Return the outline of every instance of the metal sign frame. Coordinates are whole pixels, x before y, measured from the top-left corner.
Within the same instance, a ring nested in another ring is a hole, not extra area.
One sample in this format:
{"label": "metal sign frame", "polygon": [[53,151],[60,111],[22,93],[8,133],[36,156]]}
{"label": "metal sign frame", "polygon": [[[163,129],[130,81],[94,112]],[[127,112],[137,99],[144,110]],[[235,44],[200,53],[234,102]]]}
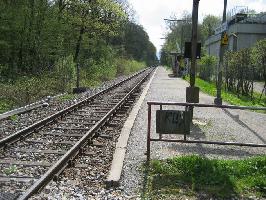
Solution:
{"label": "metal sign frame", "polygon": [[147,162],[151,161],[150,160],[151,142],[169,142],[184,143],[205,144],[226,145],[238,146],[257,147],[266,147],[266,144],[245,143],[235,142],[221,142],[215,141],[195,140],[187,140],[186,135],[187,135],[185,131],[184,135],[184,139],[182,140],[170,139],[163,139],[163,134],[159,134],[159,138],[152,138],[151,135],[151,119],[152,111],[151,107],[154,106],[160,106],[160,110],[162,110],[163,106],[184,106],[186,111],[190,110],[190,108],[197,107],[204,107],[221,108],[219,109],[225,108],[229,109],[250,110],[266,110],[266,108],[264,107],[254,107],[242,106],[222,105],[207,104],[191,103],[167,102],[147,102],[148,106],[148,118],[147,139]]}

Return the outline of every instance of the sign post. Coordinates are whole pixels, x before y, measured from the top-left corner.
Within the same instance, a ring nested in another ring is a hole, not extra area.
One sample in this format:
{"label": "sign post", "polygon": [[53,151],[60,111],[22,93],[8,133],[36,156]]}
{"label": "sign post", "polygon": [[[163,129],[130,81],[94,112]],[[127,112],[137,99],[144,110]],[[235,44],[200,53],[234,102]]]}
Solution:
{"label": "sign post", "polygon": [[[223,59],[224,55],[226,48],[226,47],[228,44],[228,36],[226,31],[223,31],[221,35],[221,40],[220,51],[219,58],[218,71],[217,69],[218,75],[217,82],[216,87],[217,85],[217,92],[215,100],[214,98],[214,103],[217,105],[222,105],[221,89],[222,85],[222,77]],[[223,20],[223,24],[226,23],[226,14],[227,0],[224,0]]]}

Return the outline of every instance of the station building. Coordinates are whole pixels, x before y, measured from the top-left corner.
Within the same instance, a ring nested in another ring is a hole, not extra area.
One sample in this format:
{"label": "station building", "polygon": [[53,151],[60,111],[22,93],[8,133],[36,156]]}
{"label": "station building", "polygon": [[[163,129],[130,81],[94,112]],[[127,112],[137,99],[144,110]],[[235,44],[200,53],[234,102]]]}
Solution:
{"label": "station building", "polygon": [[239,13],[234,16],[222,26],[215,28],[215,34],[211,36],[205,41],[205,45],[207,52],[211,55],[219,57],[221,34],[222,29],[227,29],[228,37],[228,50],[235,51],[239,50],[243,48],[249,48],[255,45],[255,43],[259,40],[266,38],[266,13],[256,14],[251,15],[243,13]]}

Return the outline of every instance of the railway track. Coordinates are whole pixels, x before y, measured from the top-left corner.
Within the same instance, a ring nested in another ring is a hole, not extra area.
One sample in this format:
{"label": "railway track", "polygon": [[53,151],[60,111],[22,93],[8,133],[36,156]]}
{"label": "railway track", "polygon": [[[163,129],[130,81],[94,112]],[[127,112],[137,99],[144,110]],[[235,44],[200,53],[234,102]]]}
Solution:
{"label": "railway track", "polygon": [[[74,160],[77,155],[81,155],[86,157],[91,153],[86,150],[88,146],[94,148],[103,148],[102,142],[107,141],[113,136],[107,135],[108,131],[102,131],[104,126],[109,127],[114,127],[121,119],[123,111],[133,102],[132,98],[135,98],[135,93],[153,70],[147,69],[113,86],[58,112],[11,135],[0,140],[0,167],[1,171],[0,176],[0,199],[28,199],[39,191],[53,179],[57,178],[66,168],[74,166]],[[87,162],[76,166],[81,168],[87,165],[89,161],[86,158]]]}

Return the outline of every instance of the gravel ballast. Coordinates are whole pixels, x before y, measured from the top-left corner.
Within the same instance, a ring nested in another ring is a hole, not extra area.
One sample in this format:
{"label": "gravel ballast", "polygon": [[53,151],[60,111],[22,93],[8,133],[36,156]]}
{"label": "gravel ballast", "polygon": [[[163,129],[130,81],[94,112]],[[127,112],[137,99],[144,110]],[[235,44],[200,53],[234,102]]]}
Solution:
{"label": "gravel ballast", "polygon": [[11,118],[0,120],[0,139],[1,139],[34,123],[57,112],[74,104],[88,97],[93,95],[102,90],[106,89],[111,86],[118,83],[123,80],[127,78],[127,76],[120,76],[113,80],[104,82],[98,87],[89,89],[84,93],[76,95],[75,98],[68,100],[61,100],[60,97],[52,98],[51,98],[49,102],[49,106],[45,107],[40,107],[29,112],[18,115],[13,118]]}
{"label": "gravel ballast", "polygon": [[[147,101],[163,101],[185,102],[185,88],[189,86],[187,82],[180,78],[172,78],[168,76],[170,72],[159,66],[145,100],[142,105],[132,129],[128,144],[127,151],[125,159],[121,184],[124,188],[124,192],[128,195],[133,196],[141,196],[144,178],[141,168],[146,160],[146,145],[147,123]],[[224,109],[206,108],[195,108],[193,124],[191,128],[191,132],[187,139],[237,142],[266,144],[266,115],[250,111]],[[199,144],[187,144],[158,142],[151,143],[151,159],[164,159],[172,157],[176,155],[181,155],[196,154],[211,158],[232,159],[238,159],[258,155],[265,155],[266,149],[260,148],[209,145]],[[155,131],[155,110],[159,110],[159,106],[154,106],[152,110],[152,123],[151,134],[153,138],[159,138]],[[213,104],[215,98],[200,92],[200,103]],[[183,110],[185,108],[170,106],[164,106],[163,109],[179,109]],[[175,136],[164,136],[164,138],[172,138],[183,139],[183,135]]]}

